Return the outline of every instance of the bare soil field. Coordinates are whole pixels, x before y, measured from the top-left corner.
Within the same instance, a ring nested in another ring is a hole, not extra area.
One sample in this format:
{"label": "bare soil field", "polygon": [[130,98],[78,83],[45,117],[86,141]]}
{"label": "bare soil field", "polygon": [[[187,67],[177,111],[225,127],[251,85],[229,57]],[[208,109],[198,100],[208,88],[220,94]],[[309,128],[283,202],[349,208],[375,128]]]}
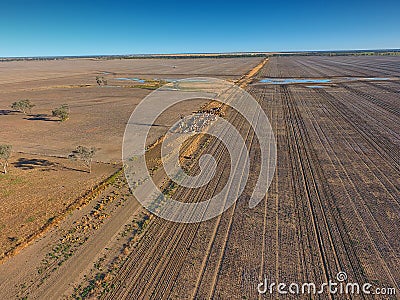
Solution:
{"label": "bare soil field", "polygon": [[[20,88],[24,89],[37,86],[48,86],[52,83],[58,84],[62,83],[69,84],[95,84],[95,75],[122,75],[128,75],[131,77],[140,77],[140,75],[145,75],[151,78],[158,75],[167,76],[179,76],[184,78],[194,76],[225,77],[234,79],[241,76],[263,59],[262,58],[200,58],[192,59],[188,58],[184,59],[114,59],[110,60],[94,59],[73,59],[37,61],[18,61],[2,62],[0,65],[0,81],[2,85],[6,85],[11,84],[12,89]],[[40,84],[39,82],[45,80],[47,84]],[[82,77],[86,79],[82,81]]]}
{"label": "bare soil field", "polygon": [[[94,60],[84,59],[45,61],[24,61],[2,62],[0,66],[0,124],[3,129],[0,133],[0,142],[5,143],[12,143],[15,151],[20,151],[48,155],[67,155],[76,145],[83,144],[100,148],[97,158],[106,162],[121,160],[120,147],[126,123],[135,107],[151,90],[127,87],[126,80],[118,81],[112,78],[142,78],[145,73],[148,79],[176,78],[184,78],[194,76],[227,76],[233,79],[237,79],[262,59],[258,58],[222,59],[137,59],[115,60]],[[36,105],[28,117],[10,110],[11,103],[21,99],[29,99]],[[69,104],[71,119],[61,125],[51,114],[51,110],[63,104]],[[108,87],[99,87],[96,83],[96,76],[102,76],[109,81]],[[181,111],[190,111],[198,106],[192,103]],[[174,109],[170,112],[180,115]],[[155,142],[151,137],[149,143]]]}
{"label": "bare soil field", "polygon": [[[169,222],[154,216],[142,209],[130,193],[121,175],[86,207],[73,213],[56,229],[0,266],[0,288],[3,298],[49,299],[54,298],[81,299],[87,298],[104,299],[276,299],[278,294],[259,294],[256,286],[266,278],[271,282],[298,283],[313,282],[318,285],[336,279],[337,272],[346,272],[349,282],[370,283],[374,287],[390,287],[400,291],[400,246],[399,241],[400,215],[399,170],[400,160],[399,75],[400,57],[272,57],[260,71],[252,76],[253,83],[246,88],[257,99],[269,118],[277,141],[278,160],[275,176],[264,200],[251,210],[248,203],[259,169],[260,146],[250,124],[234,110],[227,109],[225,118],[240,131],[250,151],[251,173],[245,190],[225,213],[206,222],[191,224]],[[173,196],[183,202],[203,201],[218,193],[227,181],[231,163],[225,146],[218,140],[205,138],[187,163],[190,175],[199,173],[198,160],[202,154],[211,153],[218,164],[215,178],[205,186],[195,190],[177,187]],[[308,84],[263,84],[258,81],[266,77],[332,78],[336,76],[365,77],[394,77],[398,80],[368,81],[358,80],[334,83],[323,83],[311,88]],[[333,295],[326,293],[308,297],[312,299],[382,299],[371,295]],[[161,184],[168,185],[160,171],[155,174]],[[305,297],[287,294],[284,299],[298,299]],[[229,191],[238,193],[238,186],[231,186]],[[253,122],[258,122],[258,115],[253,115]],[[394,294],[384,299],[397,299]]]}
{"label": "bare soil field", "polygon": [[[121,158],[121,146],[126,124],[136,106],[150,91],[145,89],[110,87],[90,87],[86,88],[64,88],[25,92],[15,92],[4,95],[1,102],[6,111],[1,117],[0,123],[4,129],[0,134],[0,140],[4,143],[12,144],[14,151],[53,156],[67,156],[77,145],[93,146],[98,149],[95,159],[105,162],[119,162]],[[170,109],[159,121],[160,126],[172,125],[174,120],[178,119],[180,113],[190,113],[206,102],[202,101],[189,101],[180,106],[178,110]],[[26,115],[12,111],[7,111],[7,105],[14,99],[23,99],[28,98],[36,105],[30,114]],[[70,111],[70,119],[64,122],[59,122],[57,118],[51,116],[51,111],[64,103],[68,103]],[[152,144],[161,135],[155,128],[147,143]]]}

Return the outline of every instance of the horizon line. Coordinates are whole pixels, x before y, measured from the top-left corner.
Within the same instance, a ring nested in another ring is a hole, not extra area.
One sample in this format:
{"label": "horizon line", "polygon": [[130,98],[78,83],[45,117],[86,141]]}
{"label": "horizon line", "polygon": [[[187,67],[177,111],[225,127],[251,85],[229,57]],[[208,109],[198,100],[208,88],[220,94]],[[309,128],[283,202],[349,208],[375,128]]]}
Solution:
{"label": "horizon line", "polygon": [[186,55],[190,56],[199,55],[260,55],[283,54],[310,53],[328,53],[363,52],[400,52],[400,48],[380,48],[376,49],[342,49],[320,50],[306,50],[284,51],[240,51],[218,52],[182,52],[160,53],[138,53],[116,54],[90,54],[68,55],[45,55],[23,56],[0,56],[0,59],[10,59],[39,58],[87,58],[110,57],[141,57],[164,56],[177,56]]}

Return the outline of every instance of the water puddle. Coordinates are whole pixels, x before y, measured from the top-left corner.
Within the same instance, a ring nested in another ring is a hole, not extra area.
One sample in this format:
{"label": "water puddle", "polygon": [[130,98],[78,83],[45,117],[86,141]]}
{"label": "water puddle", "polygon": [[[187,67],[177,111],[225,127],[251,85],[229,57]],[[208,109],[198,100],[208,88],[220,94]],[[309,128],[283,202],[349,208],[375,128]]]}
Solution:
{"label": "water puddle", "polygon": [[287,84],[306,83],[329,83],[332,81],[329,79],[303,79],[285,78],[266,78],[259,81],[262,83],[275,84],[279,84],[279,85],[283,84]]}
{"label": "water puddle", "polygon": [[145,83],[145,80],[138,78],[114,78],[117,80],[132,81],[133,81],[141,83]]}
{"label": "water puddle", "polygon": [[[364,81],[386,81],[393,80],[393,78],[375,77],[337,77],[330,79],[326,79],[296,78],[266,78],[259,81],[261,83],[276,85],[295,84],[314,84],[337,83],[349,82]],[[315,88],[319,88],[324,86],[311,85],[306,87]]]}
{"label": "water puddle", "polygon": [[313,85],[309,85],[311,86],[306,86],[307,88],[311,88],[316,89],[325,88],[325,86]]}
{"label": "water puddle", "polygon": [[386,81],[391,79],[387,78],[382,78],[372,77],[370,78],[360,78],[360,80],[364,80],[375,81]]}

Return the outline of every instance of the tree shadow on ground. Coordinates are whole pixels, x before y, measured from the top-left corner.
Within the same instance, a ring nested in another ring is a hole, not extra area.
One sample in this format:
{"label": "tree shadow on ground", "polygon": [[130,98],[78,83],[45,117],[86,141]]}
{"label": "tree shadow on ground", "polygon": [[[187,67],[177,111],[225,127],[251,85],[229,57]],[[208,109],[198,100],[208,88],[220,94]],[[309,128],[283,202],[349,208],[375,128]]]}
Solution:
{"label": "tree shadow on ground", "polygon": [[144,123],[140,123],[134,122],[136,123],[128,123],[131,124],[143,126],[154,127],[162,127],[169,128],[169,126],[162,124],[153,123],[153,124]]}
{"label": "tree shadow on ground", "polygon": [[56,170],[59,165],[59,164],[43,159],[35,159],[19,158],[17,162],[13,163],[13,165],[17,168],[19,168],[25,170],[29,170],[38,168],[49,171],[52,170]]}
{"label": "tree shadow on ground", "polygon": [[18,111],[12,110],[0,110],[0,115],[13,115],[19,113]]}
{"label": "tree shadow on ground", "polygon": [[58,120],[53,119],[52,116],[51,116],[47,114],[31,114],[27,116],[29,117],[23,118],[26,120],[41,121],[58,122]]}
{"label": "tree shadow on ground", "polygon": [[19,158],[17,162],[13,163],[14,167],[19,168],[23,170],[27,170],[38,169],[41,171],[49,171],[66,170],[82,172],[87,172],[84,170],[68,167],[67,167],[59,163],[52,162],[48,160],[44,159],[35,159]]}

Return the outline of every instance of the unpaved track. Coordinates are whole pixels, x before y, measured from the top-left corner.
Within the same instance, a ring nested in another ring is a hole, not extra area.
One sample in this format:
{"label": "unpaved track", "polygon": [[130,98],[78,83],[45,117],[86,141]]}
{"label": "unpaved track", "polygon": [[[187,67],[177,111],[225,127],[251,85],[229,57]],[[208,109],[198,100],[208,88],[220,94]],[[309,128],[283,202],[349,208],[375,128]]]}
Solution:
{"label": "unpaved track", "polygon": [[91,237],[86,243],[84,243],[74,255],[72,259],[67,260],[63,265],[54,272],[51,276],[39,289],[35,289],[30,295],[33,299],[59,299],[69,290],[73,292],[71,283],[73,283],[80,277],[82,273],[87,272],[92,266],[92,262],[96,261],[100,256],[105,248],[112,247],[113,243],[117,237],[119,232],[121,232],[125,224],[135,215],[136,215],[141,207],[137,201],[132,198],[124,205],[120,207],[113,217],[99,229],[95,236]]}

